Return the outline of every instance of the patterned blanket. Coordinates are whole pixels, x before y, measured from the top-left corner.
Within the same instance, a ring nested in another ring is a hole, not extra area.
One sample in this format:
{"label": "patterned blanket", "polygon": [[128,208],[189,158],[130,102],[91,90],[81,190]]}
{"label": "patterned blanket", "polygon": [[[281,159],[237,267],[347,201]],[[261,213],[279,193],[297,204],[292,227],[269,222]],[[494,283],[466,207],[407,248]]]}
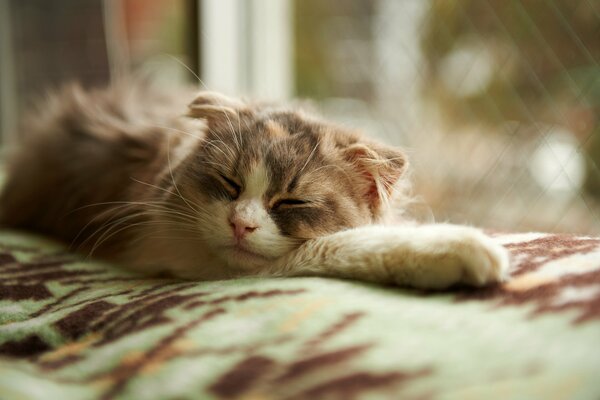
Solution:
{"label": "patterned blanket", "polygon": [[512,281],[502,286],[477,290],[461,289],[444,293],[428,293],[347,281],[311,278],[277,279],[251,279],[198,283],[143,278],[105,264],[85,260],[44,239],[0,231],[0,399],[486,399],[600,399],[600,239],[546,234],[499,235],[495,238],[512,252]]}

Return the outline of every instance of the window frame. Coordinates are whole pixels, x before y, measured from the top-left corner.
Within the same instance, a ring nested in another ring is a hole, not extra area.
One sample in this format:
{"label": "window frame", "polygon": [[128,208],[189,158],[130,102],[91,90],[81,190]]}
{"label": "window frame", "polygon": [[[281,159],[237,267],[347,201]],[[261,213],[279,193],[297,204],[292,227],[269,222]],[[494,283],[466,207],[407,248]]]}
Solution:
{"label": "window frame", "polygon": [[293,39],[292,0],[200,0],[199,19],[200,70],[204,85],[211,90],[216,90],[232,95],[247,95],[272,100],[290,99],[293,89]]}

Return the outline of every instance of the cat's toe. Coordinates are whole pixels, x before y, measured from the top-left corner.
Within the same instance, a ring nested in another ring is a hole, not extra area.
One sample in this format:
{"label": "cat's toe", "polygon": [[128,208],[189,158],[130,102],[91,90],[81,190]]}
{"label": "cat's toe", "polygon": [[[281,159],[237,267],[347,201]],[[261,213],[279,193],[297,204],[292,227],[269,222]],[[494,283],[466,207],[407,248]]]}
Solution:
{"label": "cat's toe", "polygon": [[508,278],[509,258],[508,251],[489,237],[478,231],[473,231],[470,236],[464,243],[460,251],[464,264],[463,276],[462,283],[477,286],[483,286],[504,281]]}

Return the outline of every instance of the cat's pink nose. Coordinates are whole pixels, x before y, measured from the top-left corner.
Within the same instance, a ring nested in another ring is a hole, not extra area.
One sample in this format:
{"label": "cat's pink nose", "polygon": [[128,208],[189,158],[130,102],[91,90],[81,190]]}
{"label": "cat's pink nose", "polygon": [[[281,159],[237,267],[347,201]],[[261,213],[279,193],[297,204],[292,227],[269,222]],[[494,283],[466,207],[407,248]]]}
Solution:
{"label": "cat's pink nose", "polygon": [[243,239],[246,235],[255,231],[258,227],[254,224],[244,220],[240,219],[230,219],[229,223],[233,231],[234,235],[238,240]]}

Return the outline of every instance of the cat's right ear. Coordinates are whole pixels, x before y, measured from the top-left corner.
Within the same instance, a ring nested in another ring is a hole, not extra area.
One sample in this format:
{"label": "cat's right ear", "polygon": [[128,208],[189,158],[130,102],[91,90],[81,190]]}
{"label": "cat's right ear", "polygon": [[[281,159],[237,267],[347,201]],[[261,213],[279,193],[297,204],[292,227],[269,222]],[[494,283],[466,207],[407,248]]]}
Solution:
{"label": "cat's right ear", "polygon": [[188,106],[189,110],[187,116],[193,118],[205,119],[210,124],[212,123],[237,117],[238,112],[244,107],[244,103],[238,100],[233,99],[216,92],[201,92]]}

